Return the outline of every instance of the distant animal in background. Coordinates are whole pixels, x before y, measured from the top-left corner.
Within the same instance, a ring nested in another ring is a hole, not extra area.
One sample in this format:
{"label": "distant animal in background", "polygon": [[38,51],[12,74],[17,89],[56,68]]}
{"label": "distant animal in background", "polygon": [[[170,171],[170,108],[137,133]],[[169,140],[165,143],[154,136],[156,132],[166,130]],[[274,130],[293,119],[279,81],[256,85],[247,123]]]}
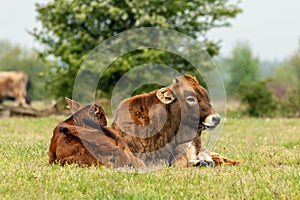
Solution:
{"label": "distant animal in background", "polygon": [[6,98],[12,99],[18,102],[19,106],[25,106],[29,105],[31,101],[30,100],[28,93],[29,85],[28,77],[24,72],[20,71],[4,71],[0,72],[0,103]]}

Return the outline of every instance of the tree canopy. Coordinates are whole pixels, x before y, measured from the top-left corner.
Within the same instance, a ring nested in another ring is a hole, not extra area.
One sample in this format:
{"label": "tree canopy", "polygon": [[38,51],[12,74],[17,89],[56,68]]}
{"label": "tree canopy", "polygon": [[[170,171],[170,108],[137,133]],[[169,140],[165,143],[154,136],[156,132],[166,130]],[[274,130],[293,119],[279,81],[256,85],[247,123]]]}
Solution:
{"label": "tree canopy", "polygon": [[[61,61],[61,65],[51,71],[55,71],[52,82],[56,83],[52,90],[57,91],[56,96],[67,95],[71,94],[74,79],[81,62],[83,61],[90,51],[102,41],[123,31],[141,27],[160,27],[175,30],[187,35],[203,43],[206,50],[212,57],[218,53],[220,47],[218,41],[212,41],[207,38],[207,34],[209,30],[216,28],[230,26],[229,20],[236,17],[242,10],[238,7],[240,1],[234,2],[227,0],[217,0],[201,1],[197,0],[183,1],[166,0],[162,1],[152,0],[127,0],[123,1],[117,0],[53,0],[45,4],[36,4],[36,8],[38,13],[38,19],[42,24],[42,28],[36,28],[30,33],[46,47],[39,53],[43,56],[53,55]],[[154,61],[159,60],[163,61],[171,55],[164,52],[147,51],[146,56],[140,56],[146,52],[142,51],[138,57],[145,59],[152,55],[155,55]],[[121,67],[110,77],[116,77],[116,79],[125,71],[132,67],[134,67],[123,61],[117,62]],[[181,58],[176,58],[176,63],[181,63],[185,66],[188,64]],[[124,57],[130,57],[129,54]],[[135,51],[132,55],[136,55]]]}
{"label": "tree canopy", "polygon": [[235,93],[237,89],[241,84],[245,84],[252,83],[260,79],[259,60],[259,59],[254,56],[251,49],[249,44],[246,42],[238,42],[231,52],[231,56],[226,61],[229,69],[230,79],[228,82],[227,87],[227,92],[231,94]]}

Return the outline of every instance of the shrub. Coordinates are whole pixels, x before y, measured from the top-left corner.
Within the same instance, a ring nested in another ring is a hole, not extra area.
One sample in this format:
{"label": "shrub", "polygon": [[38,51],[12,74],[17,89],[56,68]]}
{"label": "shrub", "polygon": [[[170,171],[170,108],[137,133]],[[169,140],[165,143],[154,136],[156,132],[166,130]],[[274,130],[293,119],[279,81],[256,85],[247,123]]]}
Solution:
{"label": "shrub", "polygon": [[276,101],[273,97],[271,92],[267,85],[268,81],[256,81],[258,82],[249,83],[245,84],[245,83],[241,84],[238,89],[239,96],[241,97],[241,102],[245,104],[246,106],[246,111],[249,116],[258,117],[272,117],[276,115],[276,111],[277,107],[276,105]]}
{"label": "shrub", "polygon": [[282,100],[280,110],[281,114],[286,117],[300,117],[300,87],[295,87],[297,88],[291,89],[287,92],[287,98],[286,100]]}

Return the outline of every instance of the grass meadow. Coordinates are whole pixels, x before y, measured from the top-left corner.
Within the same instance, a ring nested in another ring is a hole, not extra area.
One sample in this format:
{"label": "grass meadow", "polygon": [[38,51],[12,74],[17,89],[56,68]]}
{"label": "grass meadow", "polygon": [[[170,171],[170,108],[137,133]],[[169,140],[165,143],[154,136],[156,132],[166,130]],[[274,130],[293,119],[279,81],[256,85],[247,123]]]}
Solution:
{"label": "grass meadow", "polygon": [[300,119],[255,119],[251,118],[229,119],[225,122],[222,134],[218,141],[214,151],[230,158],[237,159],[244,163],[239,166],[224,166],[213,168],[188,168],[184,169],[172,167],[167,167],[151,173],[127,173],[105,168],[97,167],[81,168],[74,165],[64,166],[48,165],[48,157],[47,153],[54,126],[65,117],[61,116],[53,116],[45,118],[18,118],[0,119],[0,199],[300,199]]}

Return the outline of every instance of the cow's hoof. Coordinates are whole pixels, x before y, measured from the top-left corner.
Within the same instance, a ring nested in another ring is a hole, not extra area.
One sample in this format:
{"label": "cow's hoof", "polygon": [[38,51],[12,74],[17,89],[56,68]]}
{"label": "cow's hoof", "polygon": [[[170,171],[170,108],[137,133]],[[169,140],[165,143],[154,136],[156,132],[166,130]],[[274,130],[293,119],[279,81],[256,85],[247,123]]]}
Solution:
{"label": "cow's hoof", "polygon": [[208,161],[200,160],[197,164],[196,166],[203,167],[209,167],[214,168],[215,167],[215,163],[210,161]]}

